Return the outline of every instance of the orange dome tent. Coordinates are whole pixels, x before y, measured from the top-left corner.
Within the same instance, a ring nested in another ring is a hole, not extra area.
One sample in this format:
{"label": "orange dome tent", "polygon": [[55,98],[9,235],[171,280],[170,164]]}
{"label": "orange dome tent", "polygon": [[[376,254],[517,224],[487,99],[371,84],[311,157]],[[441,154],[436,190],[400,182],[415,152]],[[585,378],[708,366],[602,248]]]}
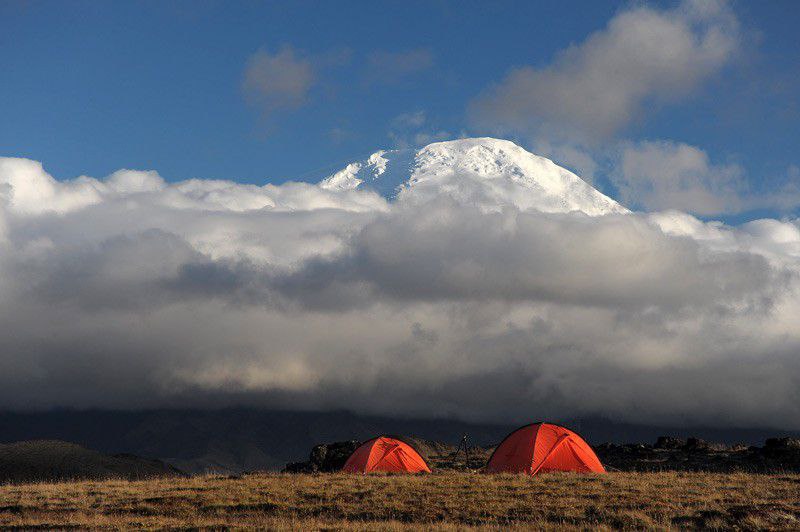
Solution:
{"label": "orange dome tent", "polygon": [[399,472],[404,473],[431,472],[424,458],[410,445],[395,437],[381,436],[365,442],[355,450],[345,463],[342,470],[346,472],[357,473],[384,472]]}
{"label": "orange dome tent", "polygon": [[590,446],[577,434],[561,426],[545,423],[536,423],[519,428],[507,436],[497,447],[490,458],[484,471],[488,473],[522,473],[533,475],[541,472],[562,471],[605,473],[605,469]]}

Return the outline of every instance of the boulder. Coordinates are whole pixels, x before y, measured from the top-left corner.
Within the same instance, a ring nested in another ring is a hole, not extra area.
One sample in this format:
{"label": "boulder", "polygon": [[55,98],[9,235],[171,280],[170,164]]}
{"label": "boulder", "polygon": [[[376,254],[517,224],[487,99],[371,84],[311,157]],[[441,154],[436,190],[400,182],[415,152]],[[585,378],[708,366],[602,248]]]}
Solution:
{"label": "boulder", "polygon": [[310,461],[316,465],[320,471],[324,471],[329,472],[341,470],[347,460],[355,450],[359,447],[360,443],[354,439],[349,441],[337,442],[319,445],[313,448],[310,457]]}
{"label": "boulder", "polygon": [[281,472],[288,473],[314,473],[318,471],[318,468],[312,463],[307,461],[305,462],[292,462],[288,463]]}
{"label": "boulder", "polygon": [[287,464],[283,471],[290,473],[300,473],[331,472],[341,470],[347,460],[359,445],[359,441],[351,440],[350,441],[336,442],[325,444],[320,444],[313,447],[310,453],[308,462],[294,462]]}
{"label": "boulder", "polygon": [[788,451],[800,451],[800,438],[783,437],[781,438],[770,438],[765,441],[765,450]]}
{"label": "boulder", "polygon": [[693,451],[706,451],[710,450],[710,444],[706,441],[695,437],[691,437],[686,440],[686,442],[684,446],[684,450],[692,452]]}
{"label": "boulder", "polygon": [[654,444],[654,448],[659,449],[679,449],[684,447],[687,443],[685,439],[667,436],[659,436]]}

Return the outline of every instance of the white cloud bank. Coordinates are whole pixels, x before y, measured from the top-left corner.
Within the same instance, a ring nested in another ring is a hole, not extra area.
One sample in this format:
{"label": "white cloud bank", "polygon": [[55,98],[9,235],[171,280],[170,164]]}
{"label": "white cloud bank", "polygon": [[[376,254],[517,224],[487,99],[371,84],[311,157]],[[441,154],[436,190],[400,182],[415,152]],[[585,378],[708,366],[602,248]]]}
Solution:
{"label": "white cloud bank", "polygon": [[0,158],[0,406],[12,408],[63,406],[139,407],[173,404],[223,404],[237,402],[295,407],[348,408],[371,412],[432,415],[451,414],[486,420],[519,420],[599,414],[630,421],[800,427],[800,225],[797,221],[759,220],[735,227],[703,222],[677,211],[590,217],[580,214],[548,214],[509,206],[489,212],[442,197],[425,202],[388,202],[371,192],[331,191],[303,183],[259,187],[224,181],[193,180],[167,184],[154,172],[118,171],[104,180],[55,181],[33,160]]}

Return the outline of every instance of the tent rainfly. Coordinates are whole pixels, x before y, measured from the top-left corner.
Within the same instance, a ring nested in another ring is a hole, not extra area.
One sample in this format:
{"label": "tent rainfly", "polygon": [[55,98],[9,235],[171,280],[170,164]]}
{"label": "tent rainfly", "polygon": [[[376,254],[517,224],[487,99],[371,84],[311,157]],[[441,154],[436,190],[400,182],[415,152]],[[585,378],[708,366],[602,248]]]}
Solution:
{"label": "tent rainfly", "polygon": [[355,450],[345,463],[342,470],[346,472],[357,473],[386,472],[406,473],[431,472],[424,458],[409,444],[394,437],[386,436],[380,436],[365,442]]}
{"label": "tent rainfly", "polygon": [[572,431],[557,425],[545,423],[536,423],[521,427],[510,434],[499,444],[490,458],[484,470],[487,473],[522,473],[532,475],[545,472],[562,471],[588,473],[606,473],[605,468],[589,445],[578,435]]}

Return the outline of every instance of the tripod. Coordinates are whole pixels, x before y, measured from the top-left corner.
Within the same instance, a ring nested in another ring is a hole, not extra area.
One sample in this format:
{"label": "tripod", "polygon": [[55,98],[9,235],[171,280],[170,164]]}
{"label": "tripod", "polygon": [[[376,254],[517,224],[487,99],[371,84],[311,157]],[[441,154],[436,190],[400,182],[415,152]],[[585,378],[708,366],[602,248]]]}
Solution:
{"label": "tripod", "polygon": [[468,468],[469,464],[469,453],[468,436],[467,434],[463,434],[456,451],[455,456],[457,457],[459,453],[463,449],[465,456],[465,464]]}

